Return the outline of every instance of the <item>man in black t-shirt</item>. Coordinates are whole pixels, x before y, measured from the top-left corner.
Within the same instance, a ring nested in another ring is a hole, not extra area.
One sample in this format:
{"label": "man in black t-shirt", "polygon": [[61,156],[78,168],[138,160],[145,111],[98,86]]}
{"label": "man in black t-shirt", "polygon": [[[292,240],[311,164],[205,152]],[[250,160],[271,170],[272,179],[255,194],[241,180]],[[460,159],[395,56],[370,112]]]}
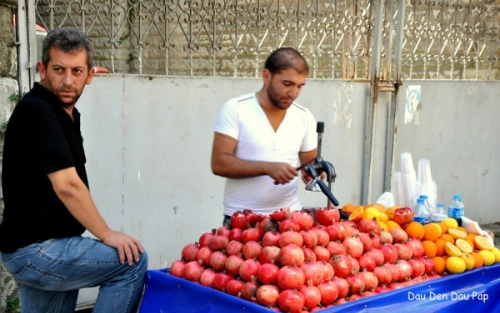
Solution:
{"label": "man in black t-shirt", "polygon": [[[92,65],[92,49],[89,39],[81,32],[72,28],[59,28],[49,33],[43,42],[42,59],[38,64],[40,80],[15,108],[7,127],[4,146],[2,177],[2,185],[5,205],[3,221],[0,225],[0,256],[5,268],[13,275],[18,285],[22,312],[73,312],[76,305],[79,288],[100,286],[100,291],[93,312],[136,312],[141,295],[147,264],[147,254],[138,240],[124,233],[110,229],[98,211],[89,192],[85,165],[86,161],[80,127],[80,115],[75,105],[86,84],[90,84],[94,73]],[[81,236],[86,229],[98,239]]]}

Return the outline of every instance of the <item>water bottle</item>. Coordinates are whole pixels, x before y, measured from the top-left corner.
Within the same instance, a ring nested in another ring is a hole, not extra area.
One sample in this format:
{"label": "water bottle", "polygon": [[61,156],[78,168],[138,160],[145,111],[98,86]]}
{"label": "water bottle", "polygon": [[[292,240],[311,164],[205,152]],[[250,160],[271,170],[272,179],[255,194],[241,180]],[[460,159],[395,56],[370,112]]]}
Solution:
{"label": "water bottle", "polygon": [[431,214],[432,216],[434,213],[434,209],[433,204],[432,206],[429,200],[427,195],[423,194],[419,196],[421,197],[420,198],[424,199],[424,204],[428,207]]}
{"label": "water bottle", "polygon": [[413,220],[422,224],[426,224],[431,222],[431,214],[429,208],[425,205],[425,201],[423,198],[419,198],[414,208],[415,215]]}
{"label": "water bottle", "polygon": [[448,217],[450,217],[456,219],[459,224],[460,226],[461,224],[461,220],[464,215],[464,205],[462,201],[461,200],[461,196],[457,194],[456,193],[453,197],[453,201],[452,202],[448,208]]}
{"label": "water bottle", "polygon": [[445,209],[445,204],[443,203],[437,203],[436,208],[436,209],[432,215],[431,217],[431,221],[438,222],[442,221],[444,218],[448,217],[448,215]]}

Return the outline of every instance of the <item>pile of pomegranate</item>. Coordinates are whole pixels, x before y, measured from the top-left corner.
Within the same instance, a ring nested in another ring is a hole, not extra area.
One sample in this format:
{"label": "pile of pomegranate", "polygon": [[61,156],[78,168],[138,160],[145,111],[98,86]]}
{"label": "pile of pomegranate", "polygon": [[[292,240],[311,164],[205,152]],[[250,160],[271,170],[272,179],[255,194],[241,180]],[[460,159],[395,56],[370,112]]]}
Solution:
{"label": "pile of pomegranate", "polygon": [[173,262],[168,270],[170,274],[270,308],[279,312],[313,312],[330,307],[418,283],[425,280],[441,277],[435,273],[433,259],[424,256],[424,246],[419,239],[409,239],[406,232],[398,227],[384,232],[376,220],[364,219],[358,222],[340,220],[338,208],[320,208],[313,212],[281,209],[268,216],[262,216],[247,210],[233,214],[230,227],[223,226],[201,235],[198,242],[186,245],[182,251],[182,258]]}

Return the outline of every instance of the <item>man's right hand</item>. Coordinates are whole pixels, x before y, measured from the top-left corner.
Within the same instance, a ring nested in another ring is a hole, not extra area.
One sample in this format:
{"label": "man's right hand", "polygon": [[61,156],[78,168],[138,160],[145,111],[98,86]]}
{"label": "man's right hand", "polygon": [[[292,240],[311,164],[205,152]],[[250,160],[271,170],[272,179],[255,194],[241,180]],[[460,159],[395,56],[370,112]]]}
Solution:
{"label": "man's right hand", "polygon": [[297,176],[298,172],[296,168],[286,163],[276,162],[272,162],[268,164],[267,174],[275,180],[275,184],[287,184]]}
{"label": "man's right hand", "polygon": [[141,244],[138,240],[131,236],[121,232],[112,230],[110,229],[108,233],[103,239],[102,242],[107,245],[116,248],[118,251],[120,261],[122,264],[126,261],[130,265],[132,265],[134,261],[138,263],[141,254],[145,251],[144,250]]}

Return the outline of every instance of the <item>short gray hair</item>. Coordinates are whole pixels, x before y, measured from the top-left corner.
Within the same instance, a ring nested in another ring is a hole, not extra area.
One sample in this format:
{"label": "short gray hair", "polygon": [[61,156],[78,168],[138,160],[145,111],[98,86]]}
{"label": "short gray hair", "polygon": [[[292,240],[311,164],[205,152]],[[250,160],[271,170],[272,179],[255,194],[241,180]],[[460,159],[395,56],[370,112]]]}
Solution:
{"label": "short gray hair", "polygon": [[78,52],[84,48],[87,52],[87,63],[89,71],[93,66],[93,50],[92,45],[88,37],[81,31],[75,28],[64,27],[62,28],[58,28],[50,31],[43,41],[42,56],[42,62],[46,68],[50,60],[50,51],[53,47],[68,53],[73,53]]}

